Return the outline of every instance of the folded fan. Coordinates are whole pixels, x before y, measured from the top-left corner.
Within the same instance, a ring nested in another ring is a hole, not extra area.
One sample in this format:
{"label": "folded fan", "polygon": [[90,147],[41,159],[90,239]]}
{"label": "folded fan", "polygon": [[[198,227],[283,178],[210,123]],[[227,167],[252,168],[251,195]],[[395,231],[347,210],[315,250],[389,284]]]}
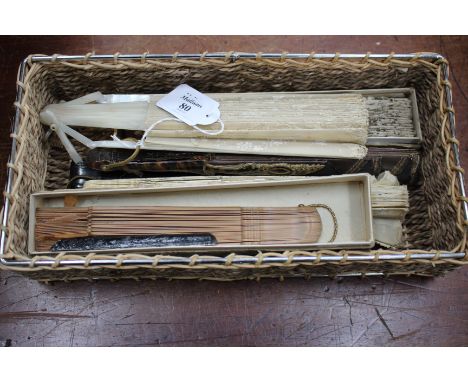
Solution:
{"label": "folded fan", "polygon": [[[378,179],[372,177],[371,190],[371,203],[374,227],[374,235],[377,242],[385,246],[391,246],[396,247],[402,241],[402,223],[409,208],[409,197],[408,190],[406,185],[400,185],[397,178],[387,171],[379,175]],[[292,179],[307,179],[305,178],[290,176],[260,176],[255,177],[249,176],[191,176],[187,177],[177,177],[169,178],[165,177],[153,178],[147,178],[99,180],[91,180],[86,182],[84,188],[89,189],[141,188],[156,188],[179,187],[187,185],[197,185],[202,186],[212,184],[216,184],[220,185],[238,182],[251,181],[265,182]]]}
{"label": "folded fan", "polygon": [[49,250],[56,241],[63,239],[94,236],[132,236],[163,235],[210,234],[214,236],[218,244],[264,244],[313,243],[317,242],[322,231],[321,217],[314,206],[245,208],[237,207],[153,207],[84,207],[40,208],[36,209],[36,226],[35,231],[36,249],[42,251]]}
{"label": "folded fan", "polygon": [[[208,95],[220,103],[221,118],[224,122],[225,132],[211,139],[209,135],[202,135],[191,127],[178,121],[168,120],[161,123],[149,132],[146,141],[141,143],[141,148],[151,150],[195,151],[204,152],[246,153],[261,155],[275,155],[363,159],[367,151],[365,145],[369,123],[369,118],[366,101],[361,94],[328,94],[263,92],[265,93],[220,93]],[[123,98],[118,98],[116,103],[107,103],[110,96],[105,96],[98,92],[68,102],[48,105],[40,114],[42,123],[53,126],[73,160],[79,164],[83,160],[66,136],[69,135],[91,149],[98,147],[135,149],[138,144],[134,141],[126,141],[115,138],[111,141],[93,141],[69,126],[75,126],[146,131],[156,122],[166,119],[170,114],[156,106],[156,102],[164,95],[142,96],[131,102],[121,102]],[[205,126],[204,130],[210,130],[210,126]]]}
{"label": "folded fan", "polygon": [[[225,124],[224,132],[220,135],[205,135],[185,124],[174,121],[167,121],[160,125],[149,133],[149,138],[197,138],[235,140],[293,140],[311,142],[338,142],[360,144],[366,144],[369,119],[366,100],[361,94],[325,94],[264,92],[266,93],[228,93],[208,94],[220,103],[221,118]],[[152,123],[168,116],[167,112],[158,108],[149,108],[145,123],[148,127]],[[151,101],[156,101],[162,96],[156,95]],[[219,127],[214,123],[214,130]],[[151,141],[157,143],[157,139]]]}

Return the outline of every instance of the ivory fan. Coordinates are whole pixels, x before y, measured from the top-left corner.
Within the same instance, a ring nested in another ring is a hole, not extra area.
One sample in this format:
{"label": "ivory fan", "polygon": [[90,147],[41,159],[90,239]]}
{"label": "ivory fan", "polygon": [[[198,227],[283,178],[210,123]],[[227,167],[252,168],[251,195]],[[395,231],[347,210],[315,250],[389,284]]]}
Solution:
{"label": "ivory fan", "polygon": [[[73,160],[79,163],[81,158],[67,137],[70,136],[91,149],[97,147],[134,149],[139,145],[144,149],[157,150],[188,151],[319,157],[351,158],[358,159],[363,158],[367,152],[365,145],[369,123],[368,111],[365,98],[360,94],[271,93],[226,93],[206,94],[220,103],[221,118],[225,127],[223,132],[217,136],[206,135],[181,121],[169,120],[152,127],[155,123],[171,116],[168,112],[156,106],[156,102],[165,95],[106,95],[96,92],[72,101],[46,106],[40,114],[41,122],[52,127],[56,131]],[[103,141],[92,141],[69,126],[133,130],[145,131],[145,139],[138,144],[132,141],[121,140],[111,134],[113,140]],[[218,129],[217,123],[203,128],[208,131]]]}

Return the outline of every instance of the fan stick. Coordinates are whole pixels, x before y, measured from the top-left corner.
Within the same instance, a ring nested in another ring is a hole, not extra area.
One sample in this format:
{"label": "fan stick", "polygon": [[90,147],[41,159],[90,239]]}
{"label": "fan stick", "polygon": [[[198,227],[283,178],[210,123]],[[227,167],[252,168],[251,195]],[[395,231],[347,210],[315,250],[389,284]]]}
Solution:
{"label": "fan stick", "polygon": [[205,234],[214,235],[218,244],[270,244],[315,243],[319,239],[322,229],[321,219],[315,207],[308,206],[294,207],[264,207],[254,208],[232,207],[145,207],[137,206],[133,207],[87,207],[37,208],[35,225],[36,249],[42,251],[49,250],[57,240],[94,236],[123,236]]}

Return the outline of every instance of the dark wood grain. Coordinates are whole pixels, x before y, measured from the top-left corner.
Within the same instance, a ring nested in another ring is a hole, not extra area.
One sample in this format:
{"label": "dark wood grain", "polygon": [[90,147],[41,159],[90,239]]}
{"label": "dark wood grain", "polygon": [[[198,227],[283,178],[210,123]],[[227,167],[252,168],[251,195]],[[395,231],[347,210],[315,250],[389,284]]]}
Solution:
{"label": "dark wood grain", "polygon": [[[275,280],[249,281],[227,283],[188,281],[103,282],[44,285],[9,272],[0,272],[0,346],[208,346],[412,346],[466,346],[468,342],[468,270],[466,266],[438,279],[396,278],[287,280],[280,282]],[[13,115],[16,73],[20,60],[32,53],[53,53],[80,54],[91,51],[98,53],[171,52],[189,53],[206,51],[329,52],[353,53],[370,51],[375,53],[433,51],[444,54],[450,61],[459,139],[461,143],[462,163],[468,163],[468,74],[465,68],[468,52],[468,38],[447,36],[192,36],[149,37],[145,36],[35,36],[7,37],[0,37],[0,183],[5,181],[5,165],[9,152],[9,130]]]}

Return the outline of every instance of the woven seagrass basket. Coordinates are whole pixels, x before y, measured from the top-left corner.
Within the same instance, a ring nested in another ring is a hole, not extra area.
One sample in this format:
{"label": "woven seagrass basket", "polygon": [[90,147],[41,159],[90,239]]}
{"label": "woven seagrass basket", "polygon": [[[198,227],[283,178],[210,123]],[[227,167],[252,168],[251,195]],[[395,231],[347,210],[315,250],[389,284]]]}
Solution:
{"label": "woven seagrass basket", "polygon": [[[83,56],[31,56],[22,63],[19,74],[16,119],[3,214],[1,268],[14,270],[44,281],[105,278],[192,278],[226,280],[264,277],[362,275],[386,275],[397,274],[438,275],[468,262],[466,202],[458,153],[458,142],[454,135],[454,122],[447,61],[438,54],[367,55],[311,54],[244,54],[231,52],[226,54],[178,55],[124,55],[98,56],[90,54]],[[201,252],[188,258],[152,254],[126,253],[113,256],[109,255],[61,253],[54,257],[31,257],[27,251],[29,195],[34,192],[64,188],[68,178],[69,157],[55,137],[49,137],[45,128],[40,123],[38,113],[45,105],[62,100],[68,100],[96,91],[107,93],[165,93],[182,83],[187,83],[203,92],[297,91],[412,87],[416,89],[423,140],[420,178],[410,190],[410,210],[404,223],[406,246],[397,251],[292,251],[246,255],[233,253],[226,257],[206,256]]]}

